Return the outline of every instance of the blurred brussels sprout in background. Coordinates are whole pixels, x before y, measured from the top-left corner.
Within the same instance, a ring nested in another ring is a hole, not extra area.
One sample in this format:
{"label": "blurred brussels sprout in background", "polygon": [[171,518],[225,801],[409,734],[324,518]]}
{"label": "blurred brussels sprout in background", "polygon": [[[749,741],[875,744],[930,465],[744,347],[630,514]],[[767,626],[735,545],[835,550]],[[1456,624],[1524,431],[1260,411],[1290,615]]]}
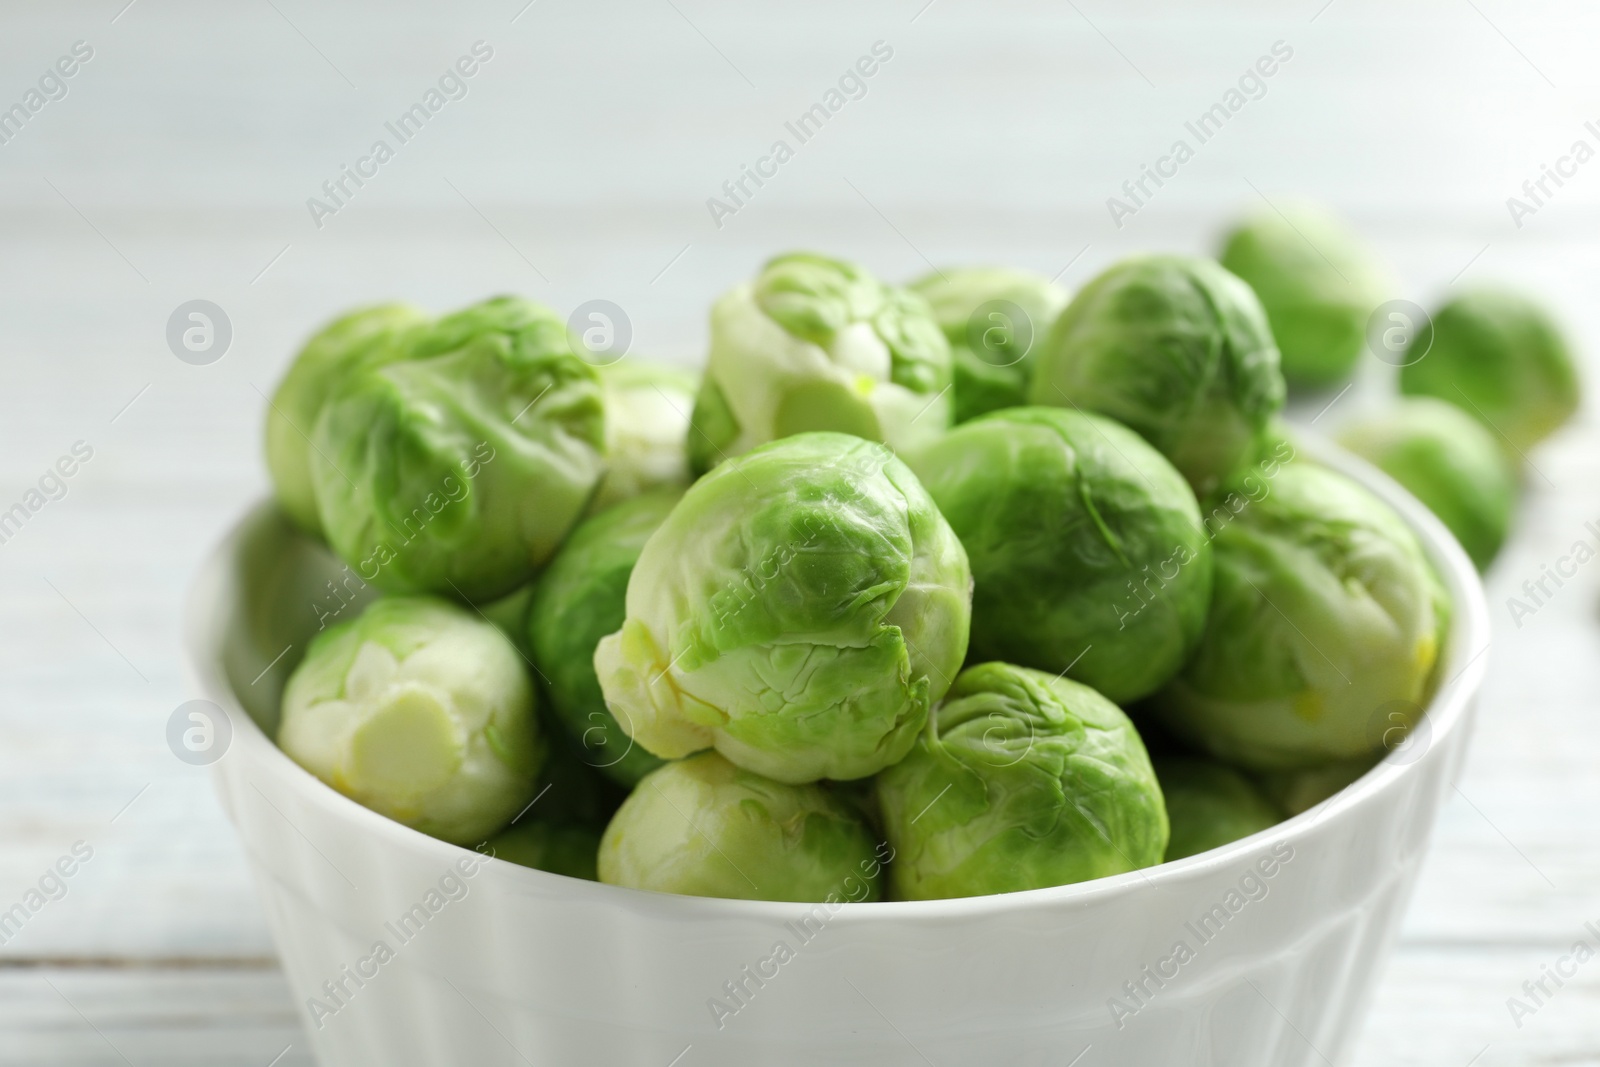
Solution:
{"label": "blurred brussels sprout in background", "polygon": [[1214,586],[1209,617],[1196,654],[1153,702],[1173,730],[1190,743],[1227,762],[1253,769],[1289,769],[1360,756],[1383,745],[1386,710],[1399,706],[1414,720],[1425,703],[1449,615],[1445,592],[1409,528],[1387,505],[1347,477],[1307,462],[1284,464],[1243,509],[1214,531]]}
{"label": "blurred brussels sprout in background", "polygon": [[597,865],[600,832],[591,828],[575,825],[563,825],[530,816],[517,822],[489,840],[481,851],[497,859],[549,872],[592,881],[598,880]]}
{"label": "blurred brussels sprout in background", "polygon": [[471,847],[499,830],[530,802],[545,750],[536,723],[533,691],[522,659],[504,634],[466,609],[432,597],[398,597],[375,601],[356,619],[330,627],[315,638],[285,687],[278,741],[284,752],[321,780],[365,806],[424,833]]}
{"label": "blurred brussels sprout in background", "polygon": [[1042,672],[1000,663],[986,663],[963,670],[908,757],[879,775],[878,788],[886,835],[895,855],[890,875],[894,897],[907,900],[970,896],[1032,889],[1093,879],[1161,863],[1168,839],[1167,814],[1149,757],[1132,723],[1118,707],[1087,686]]}
{"label": "blurred brussels sprout in background", "polygon": [[808,433],[769,444],[719,466],[692,486],[645,545],[628,583],[624,625],[599,643],[594,661],[606,701],[638,743],[657,756],[674,759],[712,746],[736,764],[784,782],[862,778],[903,757],[965,656],[970,618],[970,573],[960,542],[914,475],[888,448],[840,433]]}
{"label": "blurred brussels sprout in background", "polygon": [[1234,769],[1205,758],[1179,756],[1157,756],[1153,763],[1163,793],[1171,831],[1164,859],[1172,861],[1208,851],[1276,825],[1285,816],[1251,781]]}
{"label": "blurred brussels sprout in background", "polygon": [[528,642],[546,683],[549,705],[574,743],[578,758],[625,785],[632,785],[663,762],[640,746],[617,723],[607,706],[595,671],[594,652],[601,639],[623,627],[628,579],[648,538],[666,518],[682,494],[681,490],[663,489],[625,501],[582,522],[539,579],[528,617]]}
{"label": "blurred brussels sprout in background", "polygon": [[1112,417],[1138,432],[1172,462],[1201,496],[1206,495],[1253,455],[1263,429],[1284,404],[1285,390],[1278,353],[1259,300],[1249,286],[1210,259],[1174,256],[1139,256],[1115,264],[1084,287],[1061,314],[1039,353],[1030,399],[1036,404],[1080,408]]}
{"label": "blurred brussels sprout in background", "polygon": [[1581,388],[1570,350],[1557,324],[1542,306],[1521,294],[1498,288],[1479,288],[1462,293],[1437,310],[1411,341],[1400,374],[1401,393],[1416,396],[1433,396],[1459,406],[1489,427],[1505,447],[1520,455],[1559,427],[1578,409]]}
{"label": "blurred brussels sprout in background", "polygon": [[845,432],[904,450],[935,437],[950,425],[950,348],[922,296],[882,283],[855,264],[806,253],[792,253],[770,260],[752,282],[742,283],[721,297],[712,308],[710,350],[690,436],[692,460],[698,472],[766,442],[807,431]]}
{"label": "blurred brussels sprout in background", "polygon": [[1257,783],[1265,796],[1288,816],[1292,817],[1312,808],[1354,783],[1374,767],[1385,753],[1377,752],[1352,759],[1338,761],[1307,769],[1263,772],[1257,776]]}
{"label": "blurred brussels sprout in background", "polygon": [[1457,539],[1480,570],[1486,569],[1507,537],[1518,493],[1516,468],[1490,430],[1455,405],[1428,397],[1405,398],[1389,409],[1354,421],[1339,432],[1339,442],[1385,471],[1433,511]]}
{"label": "blurred brussels sprout in background", "polygon": [[607,472],[589,508],[592,514],[620,501],[661,486],[684,487],[691,481],[687,451],[690,417],[695,401],[698,378],[692,373],[664,363],[632,358],[598,368],[605,402]]}
{"label": "blurred brussels sprout in background", "polygon": [[265,421],[266,459],[279,503],[296,524],[309,533],[322,533],[311,476],[311,435],[324,402],[340,375],[355,368],[370,367],[407,357],[407,338],[428,321],[423,312],[398,303],[362,308],[336,319],[310,338],[290,366],[269,403]]}
{"label": "blurred brussels sprout in background", "polygon": [[1153,693],[1177,672],[1197,644],[1206,618],[1212,583],[1211,551],[1192,490],[1172,465],[1138,435],[1110,419],[1062,408],[1022,407],[996,412],[960,426],[914,458],[914,468],[966,550],[974,580],[970,655],[979,660],[999,659],[1056,673],[1065,672],[1119,703]]}
{"label": "blurred brussels sprout in background", "polygon": [[1041,346],[1054,320],[1069,299],[1066,290],[1031,272],[1003,267],[976,267],[939,270],[912,283],[909,287],[929,301],[935,319],[949,341],[952,357],[953,422],[960,423],[991,411],[1026,404],[1034,365],[1033,355]]}
{"label": "blurred brussels sprout in background", "polygon": [[609,824],[601,841],[598,868],[601,882],[632,888],[713,897],[806,902],[879,900],[883,857],[867,827],[854,808],[819,784],[784,784],[737,767],[716,753],[706,753],[665,765],[643,779]]}
{"label": "blurred brussels sprout in background", "polygon": [[473,601],[495,599],[529,580],[557,547],[583,512],[604,471],[604,410],[596,371],[572,352],[563,321],[546,307],[502,296],[441,319],[414,339],[411,358],[344,374],[324,404],[313,434],[312,472],[319,512],[330,543],[363,579],[386,591],[452,593]]}
{"label": "blurred brussels sprout in background", "polygon": [[1281,355],[1281,370],[1290,385],[1318,388],[1339,383],[1351,375],[1365,347],[1367,323],[1372,312],[1391,296],[1392,283],[1380,260],[1341,221],[1325,211],[1309,206],[1287,206],[1284,211],[1266,210],[1244,220],[1228,235],[1220,259],[1221,265],[1248,283],[1260,299]]}

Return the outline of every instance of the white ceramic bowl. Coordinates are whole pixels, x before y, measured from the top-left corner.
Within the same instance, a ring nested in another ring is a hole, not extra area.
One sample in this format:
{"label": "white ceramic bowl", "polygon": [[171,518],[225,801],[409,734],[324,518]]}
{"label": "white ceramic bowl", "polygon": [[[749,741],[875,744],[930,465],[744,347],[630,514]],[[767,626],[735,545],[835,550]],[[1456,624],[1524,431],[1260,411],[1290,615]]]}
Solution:
{"label": "white ceramic bowl", "polygon": [[243,839],[287,975],[324,1067],[443,1067],[451,1064],[628,1067],[933,1067],[1292,1067],[1343,1063],[1418,872],[1441,798],[1463,757],[1489,629],[1480,583],[1466,556],[1431,515],[1379,472],[1322,446],[1317,457],[1358,478],[1394,506],[1417,532],[1455,598],[1455,618],[1442,687],[1414,741],[1325,803],[1263,833],[1184,861],[1083,884],[983,898],[823,907],[660,895],[579,881],[488,859],[405,828],[337,794],[286,758],[271,741],[280,687],[323,611],[339,604],[325,584],[339,566],[322,548],[294,535],[269,504],[252,511],[217,549],[193,589],[188,632],[200,686],[233,719],[232,745],[215,767],[220,799]]}

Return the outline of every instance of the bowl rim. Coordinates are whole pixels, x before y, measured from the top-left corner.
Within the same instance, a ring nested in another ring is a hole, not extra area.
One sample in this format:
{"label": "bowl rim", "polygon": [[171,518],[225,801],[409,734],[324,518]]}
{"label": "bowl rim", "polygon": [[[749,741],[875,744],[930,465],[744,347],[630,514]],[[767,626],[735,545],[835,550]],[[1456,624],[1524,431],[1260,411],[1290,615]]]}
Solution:
{"label": "bowl rim", "polygon": [[[1351,477],[1396,510],[1419,541],[1454,601],[1445,677],[1425,710],[1430,732],[1427,749],[1414,759],[1400,759],[1405,750],[1392,751],[1354,782],[1309,809],[1250,836],[1187,858],[1085,882],[1007,893],[933,900],[819,903],[743,900],[690,896],[606,885],[503,862],[491,864],[504,888],[546,898],[562,897],[684,920],[734,918],[780,923],[819,907],[829,908],[830,923],[958,920],[1037,908],[1087,906],[1149,886],[1153,890],[1240,873],[1276,844],[1303,844],[1318,824],[1348,818],[1448,754],[1444,739],[1460,729],[1485,674],[1490,632],[1488,608],[1480,576],[1462,548],[1430,511],[1382,471],[1326,440],[1297,427],[1292,443],[1302,456]],[[228,681],[221,654],[230,616],[237,607],[233,565],[239,542],[264,511],[277,508],[269,493],[233,522],[191,581],[184,616],[185,643],[193,676],[206,697],[225,710],[233,724],[230,747],[212,767],[216,787],[223,793],[228,776],[243,772],[243,761],[300,794],[307,804],[353,833],[373,836],[387,847],[402,850],[446,868],[468,856],[484,862],[486,854],[433,838],[369,809],[329,787],[290,759],[245,710]],[[247,835],[241,834],[247,852],[254,852]]]}

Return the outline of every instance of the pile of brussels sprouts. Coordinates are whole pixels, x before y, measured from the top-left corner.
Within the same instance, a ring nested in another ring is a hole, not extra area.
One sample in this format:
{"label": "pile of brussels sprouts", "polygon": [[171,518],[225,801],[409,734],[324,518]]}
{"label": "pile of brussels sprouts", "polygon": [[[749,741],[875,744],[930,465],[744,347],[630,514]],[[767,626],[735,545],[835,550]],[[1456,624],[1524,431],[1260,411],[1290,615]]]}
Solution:
{"label": "pile of brussels sprouts", "polygon": [[[1025,890],[1114,875],[1205,851],[1270,826],[1357,778],[1420,717],[1440,672],[1452,606],[1409,526],[1363,486],[1300,455],[1280,419],[1286,383],[1337,384],[1358,357],[1383,274],[1333,222],[1300,220],[1319,252],[1309,256],[1295,224],[1277,216],[1245,223],[1221,260],[1152,254],[1117,262],[1072,297],[1044,278],[1012,269],[950,269],[897,288],[853,264],[813,254],[781,255],[715,302],[703,378],[635,358],[599,367],[550,308],[503,296],[438,319],[399,305],[357,310],[309,340],[268,410],[267,456],[283,511],[383,595],[354,617],[324,621],[284,691],[278,743],[302,767],[363,805],[427,834],[522,864],[617,885],[685,894],[790,901],[925,899]],[[1414,489],[1485,563],[1501,539],[1517,488],[1511,457],[1566,418],[1577,395],[1568,356],[1543,313],[1518,298],[1488,291],[1459,297],[1435,315],[1425,357],[1404,370],[1405,403],[1351,430],[1348,441]]]}

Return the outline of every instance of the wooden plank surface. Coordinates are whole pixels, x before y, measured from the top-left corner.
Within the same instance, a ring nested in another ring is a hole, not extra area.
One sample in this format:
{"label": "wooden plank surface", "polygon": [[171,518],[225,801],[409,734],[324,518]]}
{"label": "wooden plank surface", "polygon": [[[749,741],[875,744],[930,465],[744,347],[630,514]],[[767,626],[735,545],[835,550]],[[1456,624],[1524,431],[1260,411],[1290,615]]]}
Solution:
{"label": "wooden plank surface", "polygon": [[[853,256],[894,278],[973,258],[1017,262],[1076,283],[1135,248],[1206,249],[1228,213],[1303,192],[1348,212],[1396,265],[1404,294],[1424,302],[1475,279],[1511,278],[1549,295],[1589,354],[1600,352],[1599,170],[1580,172],[1518,229],[1504,200],[1587,132],[1597,78],[1589,51],[1600,16],[1575,4],[1423,0],[1398,13],[1373,0],[1273,4],[1014,0],[740,5],[724,0],[475,3],[428,11],[353,5],[330,11],[300,0],[222,10],[193,0],[8,9],[0,42],[0,103],[9,104],[78,39],[95,55],[0,153],[0,511],[81,440],[94,455],[0,552],[0,904],[16,900],[80,840],[94,855],[0,953],[0,1064],[268,1064],[308,1063],[237,843],[213,801],[205,771],[176,761],[163,740],[167,716],[191,693],[178,644],[183,591],[198,559],[265,485],[258,447],[263,399],[303,335],[329,313],[364,300],[406,298],[440,310],[507,289],[568,308],[595,296],[621,303],[635,324],[635,352],[698,363],[708,301],[773,251],[801,243]],[[1497,631],[1473,756],[1440,823],[1434,852],[1368,1023],[1357,1063],[1385,1066],[1600,1062],[1600,969],[1584,973],[1519,1028],[1505,1003],[1600,916],[1599,717],[1600,567],[1585,568],[1519,628],[1505,602],[1600,519],[1600,433],[1589,412],[1534,457],[1520,529],[1489,581]],[[319,230],[304,203],[479,39],[496,49],[468,89]],[[1121,230],[1109,221],[1104,202],[1280,38],[1296,57]],[[704,206],[878,39],[896,50],[866,89],[720,229]],[[235,328],[228,355],[209,367],[178,362],[163,339],[169,313],[196,296],[220,303]],[[1330,409],[1329,426],[1360,403],[1353,394]]]}

